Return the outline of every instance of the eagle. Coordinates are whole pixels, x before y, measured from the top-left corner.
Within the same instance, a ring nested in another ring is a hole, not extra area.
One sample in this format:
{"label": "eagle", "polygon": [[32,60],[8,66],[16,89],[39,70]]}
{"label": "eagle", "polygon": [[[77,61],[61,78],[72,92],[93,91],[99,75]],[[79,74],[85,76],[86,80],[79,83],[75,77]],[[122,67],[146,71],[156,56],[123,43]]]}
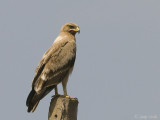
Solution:
{"label": "eagle", "polygon": [[31,90],[26,101],[26,105],[28,108],[28,112],[34,112],[37,106],[41,99],[45,97],[48,93],[54,89],[55,89],[55,95],[58,95],[57,85],[60,83],[62,83],[63,90],[64,92],[64,96],[68,96],[66,88],[69,76],[72,72],[74,65],[76,57],[76,39],[75,37],[76,33],[80,33],[80,31],[79,26],[74,23],[66,23],[66,24],[62,26],[60,32],[58,36],[55,40],[52,45],[45,53],[39,63],[35,71],[35,76],[32,82]]}

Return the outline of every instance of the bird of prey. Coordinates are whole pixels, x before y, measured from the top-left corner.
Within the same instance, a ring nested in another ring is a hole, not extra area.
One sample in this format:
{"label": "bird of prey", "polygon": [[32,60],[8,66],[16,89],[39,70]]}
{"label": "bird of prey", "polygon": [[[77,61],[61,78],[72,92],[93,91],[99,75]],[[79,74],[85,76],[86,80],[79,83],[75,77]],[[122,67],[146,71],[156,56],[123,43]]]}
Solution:
{"label": "bird of prey", "polygon": [[75,34],[80,32],[79,26],[73,23],[67,23],[63,26],[62,27],[58,36],[55,40],[52,45],[45,53],[39,63],[35,71],[35,76],[32,83],[31,90],[26,101],[26,104],[28,108],[28,112],[34,112],[40,100],[48,94],[51,90],[55,89],[55,95],[59,94],[58,93],[57,89],[57,85],[60,83],[62,83],[64,94],[64,96],[67,96],[67,91],[66,87],[68,79],[69,76],[73,69],[76,56],[76,41]]}

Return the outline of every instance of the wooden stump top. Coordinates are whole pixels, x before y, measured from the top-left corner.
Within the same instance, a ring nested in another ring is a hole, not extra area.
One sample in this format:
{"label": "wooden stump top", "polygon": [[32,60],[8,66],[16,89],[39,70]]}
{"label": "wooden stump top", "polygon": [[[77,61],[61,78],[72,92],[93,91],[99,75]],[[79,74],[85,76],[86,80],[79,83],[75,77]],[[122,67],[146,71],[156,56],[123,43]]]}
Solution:
{"label": "wooden stump top", "polygon": [[50,108],[49,106],[48,120],[77,120],[77,116],[78,104],[78,99],[73,97],[56,96],[55,96],[51,99]]}

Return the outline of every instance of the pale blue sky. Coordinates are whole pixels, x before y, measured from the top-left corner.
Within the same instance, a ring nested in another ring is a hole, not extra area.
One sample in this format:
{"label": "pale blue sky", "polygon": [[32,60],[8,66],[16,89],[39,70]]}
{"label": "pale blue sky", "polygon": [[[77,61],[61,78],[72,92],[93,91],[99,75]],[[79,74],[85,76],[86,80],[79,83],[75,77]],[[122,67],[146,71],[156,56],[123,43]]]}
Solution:
{"label": "pale blue sky", "polygon": [[[31,83],[34,76],[34,71],[44,52],[49,48],[59,32],[61,26],[67,22],[73,22],[79,25],[81,30],[81,34],[77,35],[77,57],[75,67],[68,84],[68,95],[77,97],[79,99],[78,120],[130,120],[141,119],[134,116],[137,115],[157,115],[160,120],[160,53],[160,0],[78,0],[5,0],[0,0],[0,56],[1,54],[0,71],[1,75],[0,86],[0,120],[47,120],[48,116],[48,110],[51,97],[53,95],[54,91],[46,96],[40,103],[36,110],[33,114],[27,113],[27,108],[25,104],[26,99],[30,90]],[[59,85],[59,91],[62,93],[61,85]]]}

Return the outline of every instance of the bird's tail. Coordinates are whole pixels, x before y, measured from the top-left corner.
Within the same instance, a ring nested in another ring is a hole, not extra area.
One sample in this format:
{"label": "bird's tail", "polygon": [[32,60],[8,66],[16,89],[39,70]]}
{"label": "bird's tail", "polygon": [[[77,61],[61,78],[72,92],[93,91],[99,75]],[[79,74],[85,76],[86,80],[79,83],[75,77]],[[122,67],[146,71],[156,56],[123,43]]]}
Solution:
{"label": "bird's tail", "polygon": [[43,90],[39,93],[35,93],[37,92],[33,89],[31,91],[28,96],[26,103],[26,105],[28,108],[28,112],[34,112],[36,108],[38,105],[38,104],[42,98],[46,96],[50,91],[54,89],[56,85],[52,85],[54,86],[51,86]]}
{"label": "bird's tail", "polygon": [[[36,108],[40,100],[36,98],[39,98],[38,97],[37,94],[34,89],[32,89],[28,96],[26,103],[26,104],[28,108],[28,112],[34,112],[34,111]],[[37,96],[37,97],[36,97],[36,96]]]}
{"label": "bird's tail", "polygon": [[38,105],[40,100],[36,102],[34,106],[29,106],[27,111],[30,112],[34,112]]}

